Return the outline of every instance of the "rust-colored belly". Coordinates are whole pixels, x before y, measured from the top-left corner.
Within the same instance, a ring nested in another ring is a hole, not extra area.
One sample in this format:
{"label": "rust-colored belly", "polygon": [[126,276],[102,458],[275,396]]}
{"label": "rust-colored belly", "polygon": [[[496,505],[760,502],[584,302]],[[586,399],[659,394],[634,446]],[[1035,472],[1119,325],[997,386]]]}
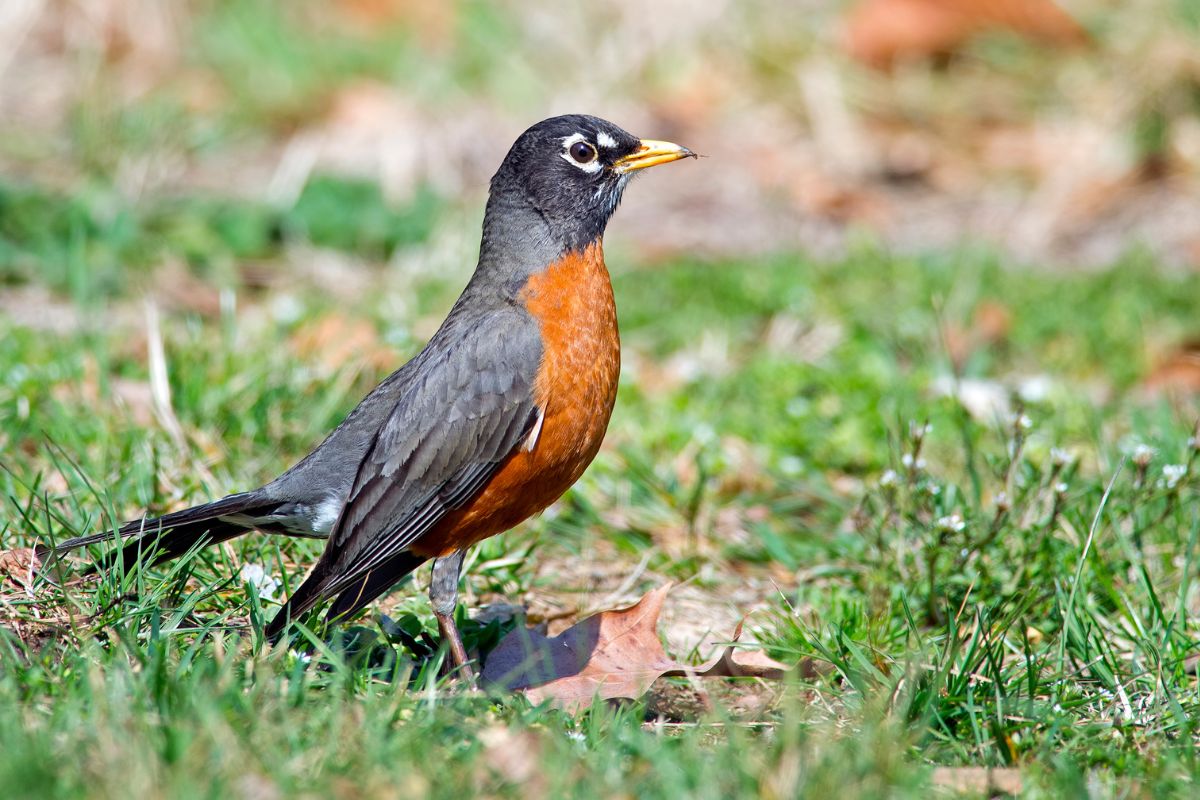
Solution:
{"label": "rust-colored belly", "polygon": [[533,450],[522,449],[510,457],[479,495],[465,506],[449,514],[437,526],[410,547],[416,553],[437,558],[511,528],[553,503],[580,477],[600,448],[615,403],[620,363],[620,352],[615,303],[599,242],[580,252],[570,254],[528,282],[521,296],[528,310],[540,324],[543,343],[543,358],[535,388],[535,400],[545,415]]}

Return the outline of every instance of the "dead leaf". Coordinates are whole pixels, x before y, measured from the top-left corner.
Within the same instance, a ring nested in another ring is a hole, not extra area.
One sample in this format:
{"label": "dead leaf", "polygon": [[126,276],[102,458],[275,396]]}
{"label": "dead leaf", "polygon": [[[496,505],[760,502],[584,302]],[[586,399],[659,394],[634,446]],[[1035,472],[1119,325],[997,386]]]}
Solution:
{"label": "dead leaf", "polygon": [[[588,706],[595,697],[636,699],[644,694],[659,677],[750,677],[780,680],[790,668],[767,657],[764,652],[737,646],[743,627],[739,622],[731,644],[705,665],[691,666],[674,661],[665,653],[657,632],[657,622],[671,587],[670,583],[646,594],[633,607],[601,612],[584,620],[555,637],[546,636],[543,629],[518,628],[508,634],[490,654],[481,675],[485,685],[524,693],[533,703],[549,702],[572,713]],[[812,665],[803,664],[802,674],[815,675]]]}
{"label": "dead leaf", "polygon": [[1050,44],[1080,44],[1088,41],[1087,34],[1074,19],[1050,0],[866,0],[852,10],[846,21],[844,40],[845,49],[853,58],[878,69],[887,69],[899,61],[943,56],[955,52],[977,33],[992,29],[1004,29]]}
{"label": "dead leaf", "polygon": [[482,674],[483,683],[515,691],[522,691],[535,703],[551,700],[560,707],[573,711],[585,708],[596,695],[606,699],[641,697],[657,678],[670,671],[682,667],[667,656],[657,636],[657,621],[670,584],[646,594],[636,605],[625,609],[601,612],[586,619],[556,637],[546,637],[541,631],[518,628],[507,635],[489,656]]}
{"label": "dead leaf", "polygon": [[32,548],[17,548],[12,550],[0,551],[0,577],[26,590],[32,587],[35,573],[41,566],[41,561]]}
{"label": "dead leaf", "polygon": [[1161,361],[1142,383],[1142,391],[1149,396],[1177,395],[1184,396],[1200,394],[1200,338],[1185,342]]}
{"label": "dead leaf", "polygon": [[[782,679],[790,668],[770,658],[761,648],[748,648],[729,645],[710,666],[699,673],[701,677],[750,677],[775,680]],[[744,621],[737,624],[732,640],[736,643],[740,642]]]}
{"label": "dead leaf", "polygon": [[329,373],[336,372],[351,363],[378,372],[394,365],[395,357],[391,350],[381,342],[374,327],[365,320],[350,318],[338,313],[330,313],[314,321],[304,324],[291,336],[290,343],[298,356],[307,361],[316,360]]}
{"label": "dead leaf", "polygon": [[936,767],[932,773],[931,781],[935,786],[947,788],[956,792],[985,794],[991,797],[998,793],[1017,795],[1022,791],[1023,783],[1021,772],[1017,768],[1005,767]]}
{"label": "dead leaf", "polygon": [[965,327],[955,322],[947,322],[943,328],[942,335],[948,354],[958,371],[962,372],[962,367],[974,353],[990,348],[1002,346],[1007,342],[1012,326],[1012,314],[1008,307],[995,300],[988,299],[982,301],[974,311],[969,327]]}
{"label": "dead leaf", "polygon": [[449,45],[452,41],[458,16],[456,4],[426,0],[338,0],[336,5],[354,25],[366,33],[376,33],[399,23],[419,34],[418,40],[424,47],[442,49]]}

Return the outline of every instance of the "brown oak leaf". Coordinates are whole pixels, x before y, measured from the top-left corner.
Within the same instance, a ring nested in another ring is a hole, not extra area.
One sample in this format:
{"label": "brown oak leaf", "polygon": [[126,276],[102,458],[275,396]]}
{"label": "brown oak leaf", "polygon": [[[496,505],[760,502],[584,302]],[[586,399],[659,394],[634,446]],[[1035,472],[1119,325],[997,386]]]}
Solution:
{"label": "brown oak leaf", "polygon": [[[665,652],[657,633],[658,620],[671,584],[648,592],[637,604],[628,608],[605,611],[583,620],[556,637],[547,637],[542,629],[519,627],[509,633],[489,655],[481,676],[486,686],[524,693],[534,704],[548,701],[570,712],[587,707],[596,696],[606,699],[623,698],[634,699],[643,695],[658,678],[666,676],[782,678],[790,668],[767,657],[764,652],[730,645],[706,664],[691,667],[671,659]],[[740,622],[732,639],[736,644],[743,630]]]}
{"label": "brown oak leaf", "polygon": [[888,69],[897,61],[926,58],[949,54],[959,49],[974,35],[986,30],[1003,29],[1053,45],[1070,45],[1087,43],[1087,33],[1073,18],[1051,0],[863,0],[850,13],[846,21],[844,46],[851,56],[875,68]]}
{"label": "brown oak leaf", "polygon": [[12,550],[0,551],[0,583],[7,581],[17,585],[27,590],[32,586],[34,576],[41,565],[41,561],[32,548],[17,548]]}

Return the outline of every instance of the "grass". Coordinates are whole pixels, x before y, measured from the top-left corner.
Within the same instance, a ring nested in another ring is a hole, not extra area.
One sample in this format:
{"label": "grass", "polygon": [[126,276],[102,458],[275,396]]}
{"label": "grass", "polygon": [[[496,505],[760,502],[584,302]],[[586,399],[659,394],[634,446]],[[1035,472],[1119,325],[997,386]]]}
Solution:
{"label": "grass", "polygon": [[[1101,790],[1190,794],[1195,765],[1197,548],[1194,412],[1138,393],[1158,349],[1185,334],[1200,278],[1163,272],[1135,257],[1102,273],[1027,272],[974,253],[919,259],[894,257],[866,248],[834,264],[788,255],[737,263],[631,263],[613,256],[628,364],[608,446],[580,485],[548,517],[482,546],[467,582],[471,599],[560,597],[586,590],[555,564],[647,561],[638,590],[675,577],[712,594],[757,584],[770,608],[754,618],[775,656],[829,663],[830,674],[777,687],[742,687],[763,700],[749,717],[719,691],[714,709],[681,726],[645,726],[646,704],[595,708],[576,719],[514,699],[463,696],[438,676],[439,658],[365,616],[353,633],[376,637],[369,645],[318,651],[314,663],[262,648],[256,633],[271,604],[238,578],[241,563],[258,563],[293,587],[319,546],[254,537],[164,568],[7,595],[0,672],[0,781],[18,794],[216,796],[253,793],[614,796],[790,796],[836,790],[855,796],[928,794],[933,765],[1018,767],[1030,796]],[[263,481],[305,452],[380,375],[359,352],[331,366],[303,334],[324,321],[360,318],[395,362],[416,351],[421,326],[443,313],[462,276],[412,276],[394,259],[349,306],[314,285],[260,290],[231,278],[236,301],[214,316],[177,309],[162,321],[179,442],[148,412],[144,324],[121,284],[88,284],[83,308],[107,304],[115,325],[92,318],[58,333],[0,322],[0,388],[6,505],[0,524],[5,548],[73,534],[148,510],[161,511]],[[172,224],[100,230],[132,251],[174,255],[209,275],[174,234],[183,226],[223,241],[210,204],[181,204]],[[50,268],[59,224],[86,199],[42,196],[41,232],[8,227],[8,251]],[[977,418],[931,388],[944,376],[995,384],[1014,414]],[[420,594],[402,589],[388,612],[411,635],[434,629]],[[323,244],[375,260],[380,240],[343,230]],[[257,258],[280,261],[294,233],[259,239]],[[982,308],[1005,308],[1008,321],[985,337],[976,329]],[[500,633],[495,624],[469,630],[484,650]],[[1019,395],[1031,375],[1044,376],[1042,391]],[[950,358],[955,336],[974,342]],[[394,317],[400,286],[409,305]]]}

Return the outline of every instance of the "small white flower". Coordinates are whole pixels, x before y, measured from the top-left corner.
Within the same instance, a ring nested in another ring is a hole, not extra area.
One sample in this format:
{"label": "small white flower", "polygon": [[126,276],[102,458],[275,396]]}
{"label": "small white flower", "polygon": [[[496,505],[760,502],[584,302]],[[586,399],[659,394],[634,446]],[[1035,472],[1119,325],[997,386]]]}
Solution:
{"label": "small white flower", "polygon": [[910,422],[909,427],[910,433],[910,437],[914,439],[922,439],[932,431],[932,426],[930,422],[922,423]]}
{"label": "small white flower", "polygon": [[890,487],[895,485],[898,481],[898,474],[893,470],[888,468],[880,477],[878,482],[880,487]]}
{"label": "small white flower", "polygon": [[1139,443],[1134,448],[1132,452],[1132,459],[1138,466],[1145,466],[1149,464],[1156,452],[1155,449],[1145,444]]}
{"label": "small white flower", "polygon": [[1052,379],[1045,375],[1037,375],[1026,378],[1020,382],[1017,391],[1022,400],[1031,403],[1037,403],[1045,401],[1048,397],[1053,387]]}
{"label": "small white flower", "polygon": [[1163,466],[1163,482],[1167,488],[1171,489],[1175,488],[1187,473],[1187,465],[1183,464],[1169,464]]}
{"label": "small white flower", "polygon": [[935,484],[930,484],[927,488],[928,493],[932,496],[936,496],[940,495],[941,491],[941,487]]}
{"label": "small white flower", "polygon": [[239,575],[243,582],[254,587],[260,598],[270,601],[275,599],[275,593],[281,583],[275,578],[267,573],[262,565],[255,563],[247,563],[242,566]]}
{"label": "small white flower", "polygon": [[279,294],[271,301],[269,307],[269,312],[272,318],[277,322],[284,325],[289,325],[298,321],[305,313],[304,303],[296,296],[292,294]]}
{"label": "small white flower", "polygon": [[1071,465],[1076,461],[1076,457],[1068,451],[1062,448],[1055,447],[1050,450],[1050,457],[1053,465],[1060,468],[1064,468]]}
{"label": "small white flower", "polygon": [[716,440],[716,433],[712,426],[705,423],[698,423],[693,430],[693,437],[699,444],[704,445],[710,444]]}
{"label": "small white flower", "polygon": [[914,462],[913,456],[909,453],[904,453],[901,458],[901,464],[907,469],[912,469]]}
{"label": "small white flower", "polygon": [[1008,511],[1011,507],[1011,502],[1007,492],[1001,491],[994,497],[994,504],[998,511]]}
{"label": "small white flower", "polygon": [[950,515],[944,516],[938,519],[935,524],[938,529],[949,532],[960,532],[965,529],[966,523],[959,514],[955,513]]}
{"label": "small white flower", "polygon": [[1021,431],[1029,431],[1033,426],[1033,422],[1029,416],[1022,413],[1015,418],[1015,424]]}
{"label": "small white flower", "polygon": [[804,465],[803,459],[795,456],[785,456],[780,459],[779,466],[782,472],[787,475],[793,477],[800,475],[803,471]]}
{"label": "small white flower", "polygon": [[1065,495],[1069,488],[1067,482],[1060,482],[1055,485],[1054,489],[1055,493],[1061,495]]}

